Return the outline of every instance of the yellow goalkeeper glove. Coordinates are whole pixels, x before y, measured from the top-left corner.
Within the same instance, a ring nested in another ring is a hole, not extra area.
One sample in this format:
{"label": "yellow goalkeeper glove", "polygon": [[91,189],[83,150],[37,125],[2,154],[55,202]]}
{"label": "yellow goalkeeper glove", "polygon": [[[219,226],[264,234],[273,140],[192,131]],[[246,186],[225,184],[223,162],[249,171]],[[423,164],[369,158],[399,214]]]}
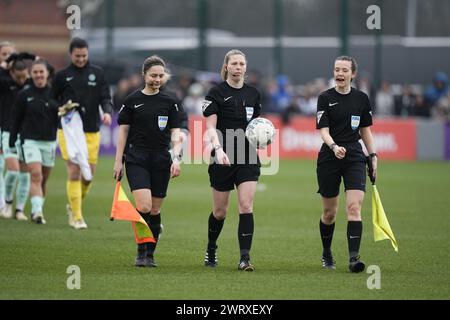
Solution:
{"label": "yellow goalkeeper glove", "polygon": [[72,102],[70,99],[67,103],[58,108],[58,116],[64,116],[71,110],[77,107],[79,107],[79,103]]}

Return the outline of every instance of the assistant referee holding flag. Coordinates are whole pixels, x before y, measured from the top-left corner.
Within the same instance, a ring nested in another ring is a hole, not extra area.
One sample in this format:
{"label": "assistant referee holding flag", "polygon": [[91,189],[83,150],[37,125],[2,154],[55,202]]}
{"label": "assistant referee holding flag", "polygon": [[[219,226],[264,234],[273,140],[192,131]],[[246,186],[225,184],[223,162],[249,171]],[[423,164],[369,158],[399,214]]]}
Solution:
{"label": "assistant referee holding flag", "polygon": [[[123,173],[123,159],[125,163],[127,179],[138,211],[147,223],[153,234],[154,239],[158,240],[161,229],[161,207],[166,194],[170,178],[176,177],[180,174],[181,148],[179,114],[178,104],[171,94],[159,91],[161,86],[167,76],[165,63],[159,56],[151,56],[145,60],[142,69],[145,85],[144,89],[136,91],[128,96],[119,112],[119,130],[114,169],[114,178],[119,181]],[[155,267],[154,254],[156,247],[156,243],[138,244],[137,256],[135,262],[136,267]],[[169,154],[170,142],[166,137],[170,132],[173,145],[173,157]]]}
{"label": "assistant referee holding flag", "polygon": [[320,129],[321,136],[324,142],[319,153],[317,163],[317,175],[320,193],[322,197],[323,211],[320,221],[320,232],[323,246],[322,263],[323,268],[330,269],[335,269],[335,263],[331,250],[331,245],[335,224],[335,220],[338,209],[338,198],[341,179],[343,177],[346,195],[346,209],[348,221],[347,232],[349,255],[349,271],[354,272],[362,272],[365,267],[359,256],[359,251],[362,233],[361,208],[365,192],[366,176],[366,159],[359,140],[362,139],[370,155],[373,167],[373,176],[376,177],[377,159],[373,138],[370,127],[372,123],[372,116],[371,107],[368,96],[363,92],[351,87],[351,82],[356,77],[357,64],[354,58],[346,56],[340,56],[335,60],[334,69],[334,78],[336,86],[320,94],[317,107],[317,129]]}

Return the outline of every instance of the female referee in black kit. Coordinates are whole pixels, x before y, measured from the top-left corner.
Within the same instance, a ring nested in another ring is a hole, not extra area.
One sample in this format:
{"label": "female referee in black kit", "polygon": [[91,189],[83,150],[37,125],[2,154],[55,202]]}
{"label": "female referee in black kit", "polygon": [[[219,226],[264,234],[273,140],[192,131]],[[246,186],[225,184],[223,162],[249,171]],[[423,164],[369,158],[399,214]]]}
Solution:
{"label": "female referee in black kit", "polygon": [[[206,124],[208,135],[207,143],[212,149],[212,155],[215,155],[214,163],[210,164],[208,170],[213,198],[213,208],[208,220],[208,243],[205,258],[205,266],[212,267],[217,267],[216,242],[222,229],[227,212],[230,192],[236,186],[237,190],[239,209],[239,219],[238,236],[241,256],[238,269],[244,271],[253,271],[254,267],[250,261],[250,252],[254,230],[253,209],[253,201],[257,182],[260,175],[260,164],[255,148],[251,146],[245,136],[244,132],[249,122],[260,115],[261,108],[260,101],[260,94],[255,88],[244,83],[247,63],[245,55],[240,50],[231,50],[225,56],[221,72],[223,82],[212,88],[204,99],[203,114],[206,118]],[[223,138],[219,139],[218,133]]]}
{"label": "female referee in black kit", "polygon": [[[157,240],[161,229],[161,222],[160,209],[168,187],[169,179],[176,177],[180,174],[181,146],[179,135],[180,129],[177,103],[171,96],[159,90],[166,75],[165,64],[159,56],[151,56],[145,60],[142,70],[145,83],[144,89],[135,91],[126,98],[119,114],[118,122],[120,126],[114,168],[114,179],[120,179],[123,173],[122,159],[125,157],[126,174],[135,202],[137,210],[149,225],[155,239]],[[135,265],[139,267],[155,267],[154,254],[156,243],[139,244]],[[169,152],[170,142],[166,137],[170,130],[173,145],[174,155],[172,160]]]}
{"label": "female referee in black kit", "polygon": [[357,67],[355,59],[347,56],[340,56],[335,60],[334,69],[334,78],[336,86],[321,93],[318,100],[317,111],[317,129],[320,129],[321,136],[324,142],[319,153],[317,163],[317,175],[320,193],[322,197],[323,211],[320,222],[320,232],[323,246],[322,267],[328,269],[335,269],[335,262],[332,255],[331,246],[338,206],[339,189],[342,177],[344,181],[346,196],[346,209],[348,222],[347,229],[347,235],[349,254],[349,270],[356,273],[364,270],[365,266],[359,256],[359,251],[362,233],[361,208],[365,192],[366,174],[366,158],[358,139],[362,139],[370,155],[373,167],[373,177],[376,177],[377,159],[373,138],[370,127],[372,123],[372,114],[368,95],[350,86],[356,75]]}

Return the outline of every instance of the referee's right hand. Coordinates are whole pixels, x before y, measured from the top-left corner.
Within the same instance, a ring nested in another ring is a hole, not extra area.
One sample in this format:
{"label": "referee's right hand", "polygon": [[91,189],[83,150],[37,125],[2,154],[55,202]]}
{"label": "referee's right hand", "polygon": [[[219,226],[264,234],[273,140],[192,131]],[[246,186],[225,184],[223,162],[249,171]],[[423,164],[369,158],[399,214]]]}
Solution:
{"label": "referee's right hand", "polygon": [[333,151],[335,155],[338,159],[343,159],[345,157],[346,151],[345,147],[343,147],[336,145],[333,149]]}
{"label": "referee's right hand", "polygon": [[170,171],[170,176],[171,178],[175,178],[179,176],[181,171],[180,166],[180,161],[176,158],[174,158],[174,159],[171,166]]}
{"label": "referee's right hand", "polygon": [[220,149],[216,150],[216,159],[217,157],[218,164],[228,166],[230,166],[230,161],[227,155],[221,147]]}
{"label": "referee's right hand", "polygon": [[123,163],[120,161],[115,161],[114,166],[114,178],[116,181],[120,181],[122,177],[123,173]]}

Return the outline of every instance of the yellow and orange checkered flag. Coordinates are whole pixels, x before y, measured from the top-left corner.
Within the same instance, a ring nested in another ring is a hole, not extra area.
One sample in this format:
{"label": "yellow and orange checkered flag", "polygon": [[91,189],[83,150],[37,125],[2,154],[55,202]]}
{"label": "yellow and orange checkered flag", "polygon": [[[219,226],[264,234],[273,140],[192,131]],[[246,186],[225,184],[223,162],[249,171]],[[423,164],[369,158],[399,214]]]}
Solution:
{"label": "yellow and orange checkered flag", "polygon": [[151,231],[149,227],[145,221],[142,217],[137,211],[127,197],[121,186],[120,181],[117,181],[112,205],[111,216],[110,220],[125,220],[131,222],[135,237],[136,243],[139,244],[151,242],[156,242]]}

